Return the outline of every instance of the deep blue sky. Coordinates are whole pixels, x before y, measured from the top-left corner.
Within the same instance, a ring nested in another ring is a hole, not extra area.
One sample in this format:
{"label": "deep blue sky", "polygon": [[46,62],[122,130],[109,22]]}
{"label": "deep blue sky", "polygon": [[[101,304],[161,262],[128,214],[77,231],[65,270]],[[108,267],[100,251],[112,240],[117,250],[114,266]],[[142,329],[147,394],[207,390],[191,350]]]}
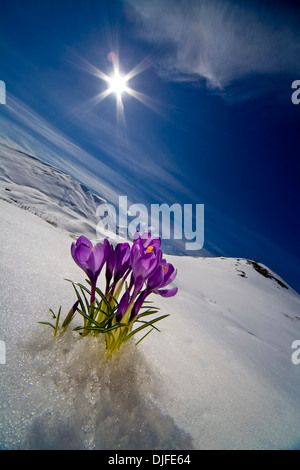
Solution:
{"label": "deep blue sky", "polygon": [[[299,199],[299,153],[300,105],[294,105],[291,100],[293,80],[300,80],[300,12],[292,2],[251,1],[109,0],[42,0],[0,0],[0,80],[5,80],[7,91],[7,105],[0,107],[0,141],[29,152],[65,170],[97,193],[116,203],[118,195],[127,195],[131,202],[149,204],[156,203],[205,204],[205,244],[203,250],[185,254],[242,257],[253,259],[267,265],[300,292]],[[130,87],[147,97],[144,104],[129,95],[124,96],[124,121],[117,120],[115,97],[111,95],[93,107],[91,100],[107,88],[107,84],[91,72],[97,69],[110,75],[113,64],[107,59],[110,52],[117,54],[121,69],[126,73],[138,65],[140,72],[129,83]]]}

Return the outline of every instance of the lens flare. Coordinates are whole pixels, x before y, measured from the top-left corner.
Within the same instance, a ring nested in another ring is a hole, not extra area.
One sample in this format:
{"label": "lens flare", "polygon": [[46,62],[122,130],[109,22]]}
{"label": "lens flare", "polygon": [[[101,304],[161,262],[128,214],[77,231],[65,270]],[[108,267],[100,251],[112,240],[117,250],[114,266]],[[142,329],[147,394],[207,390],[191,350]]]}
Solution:
{"label": "lens flare", "polygon": [[123,100],[124,96],[127,95],[134,98],[153,111],[162,117],[176,124],[172,116],[175,110],[174,106],[167,106],[158,99],[147,95],[134,89],[130,85],[131,79],[139,75],[153,65],[155,57],[160,52],[147,56],[131,70],[125,74],[121,72],[118,54],[112,51],[107,54],[107,59],[112,65],[112,69],[111,76],[105,73],[82,57],[73,52],[70,59],[74,65],[95,76],[101,81],[106,82],[107,88],[91,98],[80,106],[76,111],[79,115],[88,112],[92,108],[98,105],[110,95],[115,95],[118,122],[124,125],[125,121],[125,116]]}
{"label": "lens flare", "polygon": [[121,75],[118,71],[115,71],[114,75],[110,78],[109,83],[109,90],[114,93],[118,96],[120,96],[126,91],[127,87],[127,81],[125,77]]}

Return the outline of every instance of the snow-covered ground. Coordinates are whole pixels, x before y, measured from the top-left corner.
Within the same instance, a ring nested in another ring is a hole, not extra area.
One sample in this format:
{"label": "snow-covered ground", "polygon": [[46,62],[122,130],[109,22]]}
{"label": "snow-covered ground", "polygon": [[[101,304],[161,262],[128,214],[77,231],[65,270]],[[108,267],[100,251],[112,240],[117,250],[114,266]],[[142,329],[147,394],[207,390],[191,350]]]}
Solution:
{"label": "snow-covered ground", "polygon": [[75,236],[84,232],[86,236],[95,237],[95,226],[98,220],[96,216],[96,207],[105,200],[93,194],[83,185],[61,170],[25,153],[11,149],[3,144],[0,144],[0,186],[1,198],[37,215],[53,225]]}
{"label": "snow-covered ground", "polygon": [[[179,269],[175,284],[180,288],[176,297],[169,299],[153,296],[161,314],[170,313],[170,317],[160,323],[161,333],[153,332],[136,348],[130,341],[111,359],[106,359],[103,338],[81,337],[70,329],[61,339],[53,338],[51,329],[36,322],[50,320],[49,307],[57,310],[60,304],[65,315],[75,300],[73,290],[64,278],[82,282],[85,274],[75,265],[70,255],[71,237],[82,233],[95,239],[95,209],[98,199],[69,176],[38,160],[0,146],[1,178],[0,198],[1,222],[1,253],[0,340],[6,343],[6,364],[0,364],[1,390],[0,419],[0,448],[5,449],[264,449],[300,448],[300,367],[291,362],[293,340],[300,339],[300,296],[273,273],[243,259],[167,257]],[[75,316],[74,327],[81,323],[79,316]]]}

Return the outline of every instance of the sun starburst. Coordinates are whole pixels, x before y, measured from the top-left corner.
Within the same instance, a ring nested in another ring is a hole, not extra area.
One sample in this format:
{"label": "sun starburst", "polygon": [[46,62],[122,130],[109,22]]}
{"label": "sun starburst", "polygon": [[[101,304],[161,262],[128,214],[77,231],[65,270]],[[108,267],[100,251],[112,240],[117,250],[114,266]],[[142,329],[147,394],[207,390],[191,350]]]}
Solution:
{"label": "sun starburst", "polygon": [[126,91],[127,87],[127,82],[126,77],[122,76],[117,69],[114,73],[114,75],[110,78],[109,83],[109,91],[116,94],[117,96],[121,97],[124,92]]}
{"label": "sun starburst", "polygon": [[85,102],[78,110],[79,113],[83,113],[87,112],[92,108],[98,105],[110,95],[115,95],[116,99],[116,103],[118,120],[124,123],[125,119],[124,107],[123,100],[125,95],[133,97],[144,105],[163,117],[169,119],[169,114],[170,110],[158,100],[132,88],[129,85],[129,81],[153,65],[153,58],[151,55],[145,58],[126,74],[120,69],[119,59],[116,53],[111,52],[107,54],[107,58],[112,64],[112,73],[109,75],[99,69],[83,58],[76,55],[73,56],[73,60],[79,67],[88,72],[107,84],[107,88]]}

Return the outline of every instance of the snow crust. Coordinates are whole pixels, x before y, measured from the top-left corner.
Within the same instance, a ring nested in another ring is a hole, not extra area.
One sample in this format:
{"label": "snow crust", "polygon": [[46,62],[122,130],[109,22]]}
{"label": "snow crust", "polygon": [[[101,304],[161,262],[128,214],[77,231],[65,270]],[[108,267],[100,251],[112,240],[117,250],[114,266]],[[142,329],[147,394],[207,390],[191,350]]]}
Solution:
{"label": "snow crust", "polygon": [[89,237],[95,237],[95,226],[97,222],[96,213],[97,206],[106,201],[93,194],[83,185],[61,170],[50,165],[35,157],[0,144],[0,184],[1,198],[35,214],[42,218],[52,225],[74,236],[78,236],[84,231]]}
{"label": "snow crust", "polygon": [[[63,279],[84,282],[84,275],[69,256],[73,233],[70,228],[74,217],[78,231],[86,235],[86,228],[95,226],[89,217],[93,196],[84,191],[68,176],[39,161],[1,149],[2,178],[0,194],[1,228],[1,254],[0,339],[6,345],[6,364],[0,364],[1,395],[0,406],[0,448],[5,449],[267,449],[300,448],[300,367],[291,363],[292,342],[300,337],[300,296],[289,287],[285,288],[274,278],[263,277],[246,259],[167,257],[179,269],[176,281],[179,291],[175,298],[165,299],[153,295],[152,300],[161,308],[160,313],[172,315],[160,323],[161,333],[153,332],[136,348],[130,341],[111,359],[106,359],[103,338],[82,337],[69,329],[61,339],[54,338],[51,329],[36,322],[50,320],[49,306],[56,312],[61,304],[64,315],[75,301],[72,286]],[[63,204],[77,191],[79,195],[72,208]],[[78,314],[72,322],[74,327],[82,323]],[[23,210],[20,199],[26,201],[31,210]],[[21,159],[18,171],[15,164],[17,157]],[[47,217],[56,221],[56,225],[46,222]]]}

